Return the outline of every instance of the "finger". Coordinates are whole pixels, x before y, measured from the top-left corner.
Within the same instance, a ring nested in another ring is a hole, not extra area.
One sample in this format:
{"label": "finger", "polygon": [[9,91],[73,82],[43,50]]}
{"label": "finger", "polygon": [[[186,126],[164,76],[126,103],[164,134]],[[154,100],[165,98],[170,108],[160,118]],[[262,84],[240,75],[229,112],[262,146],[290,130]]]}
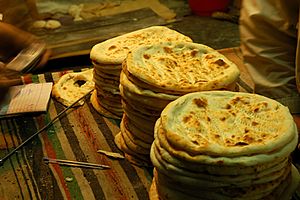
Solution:
{"label": "finger", "polygon": [[0,79],[0,87],[1,89],[5,89],[11,87],[11,86],[20,85],[22,84],[22,80],[20,76],[19,78],[9,79]]}
{"label": "finger", "polygon": [[11,86],[16,85],[22,84],[22,81],[20,73],[16,71],[7,69],[6,70],[5,66],[1,66],[0,69],[0,75],[1,73],[0,80],[0,88],[7,88]]}

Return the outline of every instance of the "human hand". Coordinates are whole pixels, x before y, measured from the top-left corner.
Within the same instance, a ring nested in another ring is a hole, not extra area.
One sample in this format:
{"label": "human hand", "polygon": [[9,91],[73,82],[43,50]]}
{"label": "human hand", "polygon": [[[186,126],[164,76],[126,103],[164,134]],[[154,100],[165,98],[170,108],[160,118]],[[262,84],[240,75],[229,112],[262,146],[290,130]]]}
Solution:
{"label": "human hand", "polygon": [[0,102],[2,101],[5,96],[5,95],[8,90],[10,86],[22,84],[22,81],[19,72],[7,69],[5,67],[4,63],[1,63],[0,61]]}
{"label": "human hand", "polygon": [[4,64],[0,62],[0,88],[4,89],[5,88],[9,88],[10,86],[22,84],[22,82],[21,77],[19,72],[12,70],[6,68]]}
{"label": "human hand", "polygon": [[[0,36],[1,40],[0,45],[0,55],[5,63],[7,63],[14,57],[23,49],[30,46],[30,44],[35,43],[33,42],[38,42],[38,38],[31,34],[9,24],[4,23],[0,21]],[[37,68],[44,66],[47,62],[51,54],[50,50],[46,49],[42,55],[41,56],[39,63],[37,64]]]}

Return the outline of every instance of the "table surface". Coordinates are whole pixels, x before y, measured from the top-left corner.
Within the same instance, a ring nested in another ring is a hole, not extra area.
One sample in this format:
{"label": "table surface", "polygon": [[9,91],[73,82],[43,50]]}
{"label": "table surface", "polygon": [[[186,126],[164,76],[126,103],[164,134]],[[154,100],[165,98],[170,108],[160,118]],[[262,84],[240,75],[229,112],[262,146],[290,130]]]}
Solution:
{"label": "table surface", "polygon": [[[0,169],[0,199],[147,199],[149,186],[152,179],[151,175],[152,169],[135,167],[126,160],[114,160],[98,153],[97,150],[102,150],[116,152],[120,152],[114,143],[114,135],[119,132],[118,121],[105,118],[98,114],[94,109],[87,98],[84,105],[70,110],[66,115],[62,117],[50,127],[8,160],[4,164]],[[23,141],[46,124],[65,108],[65,107],[51,98],[48,113],[35,116],[24,116],[0,120],[1,131],[0,132],[1,157],[14,148]],[[46,164],[42,161],[44,157],[72,160],[109,165],[112,169],[102,170],[68,167],[55,164]],[[60,72],[35,75],[25,78],[25,83],[36,82],[55,82],[64,74],[71,71]]]}

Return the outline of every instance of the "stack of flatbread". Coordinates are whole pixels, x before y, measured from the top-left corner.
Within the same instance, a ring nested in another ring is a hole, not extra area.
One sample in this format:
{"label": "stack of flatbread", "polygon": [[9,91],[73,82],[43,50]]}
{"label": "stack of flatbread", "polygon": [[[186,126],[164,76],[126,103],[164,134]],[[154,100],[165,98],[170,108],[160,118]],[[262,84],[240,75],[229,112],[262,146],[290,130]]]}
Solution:
{"label": "stack of flatbread", "polygon": [[121,123],[121,131],[115,138],[117,144],[121,150],[123,150],[133,163],[140,165],[152,164],[149,157],[151,145],[154,139],[154,125],[160,114],[167,104],[181,96],[190,92],[210,90],[219,90],[224,89],[231,90],[235,89],[236,81],[239,75],[239,71],[236,65],[219,53],[211,48],[204,45],[193,43],[166,42],[164,43],[142,46],[131,51],[123,63],[123,67],[120,78],[120,89],[124,114]]}
{"label": "stack of flatbread", "polygon": [[91,101],[96,110],[105,116],[113,118],[121,118],[123,111],[121,104],[121,98],[119,90],[119,78],[122,67],[122,63],[129,51],[141,45],[155,43],[165,41],[178,41],[191,42],[192,40],[188,37],[180,33],[163,26],[153,26],[148,28],[143,29],[129,33],[107,40],[94,46],[91,51],[90,56],[94,66],[94,72],[95,90],[91,98]]}
{"label": "stack of flatbread", "polygon": [[162,112],[155,126],[155,139],[151,148],[151,157],[154,167],[154,176],[149,195],[151,200],[168,200],[197,199],[214,200],[239,199],[243,200],[270,199],[278,199],[283,200],[291,198],[293,191],[299,182],[299,173],[291,163],[289,158],[290,154],[296,147],[298,140],[297,129],[289,110],[278,102],[259,95],[225,91],[192,92],[183,96],[169,104]]}

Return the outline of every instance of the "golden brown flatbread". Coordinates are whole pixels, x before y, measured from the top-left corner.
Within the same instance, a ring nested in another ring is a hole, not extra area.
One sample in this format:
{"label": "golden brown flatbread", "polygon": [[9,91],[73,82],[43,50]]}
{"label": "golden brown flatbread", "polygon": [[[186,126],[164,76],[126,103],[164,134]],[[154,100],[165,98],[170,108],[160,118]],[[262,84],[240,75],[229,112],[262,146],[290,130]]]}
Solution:
{"label": "golden brown flatbread", "polygon": [[123,62],[127,55],[129,51],[139,46],[149,44],[157,43],[167,41],[178,41],[193,42],[190,38],[174,30],[168,28],[164,26],[154,26],[150,27],[131,32],[105,41],[94,46],[91,51],[90,56],[93,62],[103,64],[119,64]]}
{"label": "golden brown flatbread", "polygon": [[299,172],[296,173],[289,157],[298,142],[298,135],[293,118],[288,109],[280,103],[268,98],[258,95],[245,93],[225,91],[208,91],[187,94],[168,104],[161,114],[155,125],[154,141],[151,147],[150,157],[154,167],[154,180],[150,196],[157,196],[163,200],[171,199],[176,200],[184,199],[227,200],[233,199],[242,200],[255,200],[266,199],[270,200],[281,199],[290,199],[292,195],[289,185],[293,185],[293,191],[295,191],[295,185],[299,184]]}
{"label": "golden brown flatbread", "polygon": [[[57,83],[54,84],[52,91],[52,96],[64,105],[69,106],[81,97],[86,94],[90,91],[94,89],[93,75],[93,69],[89,69],[82,72],[73,72],[65,74],[61,77],[60,78]],[[82,101],[78,104],[83,104],[84,102]]]}
{"label": "golden brown flatbread", "polygon": [[[259,155],[273,158],[276,153],[282,150],[287,150],[282,152],[280,157],[284,157],[290,154],[294,149],[295,142],[298,137],[297,132],[293,118],[287,107],[273,100],[259,95],[246,93],[240,93],[225,91],[211,91],[209,92],[201,92],[188,94],[170,103],[164,110],[161,115],[161,120],[162,131],[166,134],[167,142],[177,150],[186,152],[196,159],[197,156],[206,155],[227,157],[233,159],[237,157],[249,157]],[[266,160],[258,160],[258,156],[253,162],[266,162]]]}
{"label": "golden brown flatbread", "polygon": [[131,51],[123,64],[123,70],[130,81],[142,88],[151,90],[155,92],[160,92],[168,94],[176,94],[181,95],[191,92],[213,90],[232,89],[240,74],[238,67],[223,55],[217,51],[205,45],[195,43],[173,42],[164,43],[141,46]]}

